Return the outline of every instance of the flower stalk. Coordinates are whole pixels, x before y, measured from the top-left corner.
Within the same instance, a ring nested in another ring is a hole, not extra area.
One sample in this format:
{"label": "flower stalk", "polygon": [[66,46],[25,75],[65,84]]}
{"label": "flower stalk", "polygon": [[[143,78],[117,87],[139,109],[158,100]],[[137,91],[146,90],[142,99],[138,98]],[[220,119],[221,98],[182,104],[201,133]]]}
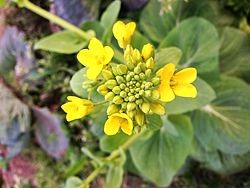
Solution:
{"label": "flower stalk", "polygon": [[69,30],[77,34],[83,38],[83,39],[88,40],[92,37],[87,33],[80,29],[74,25],[55,15],[45,10],[34,4],[28,0],[14,0],[14,2],[18,4],[19,7],[23,8],[23,7],[28,9],[33,12],[54,23],[62,27],[67,30]]}
{"label": "flower stalk", "polygon": [[82,183],[78,188],[87,188],[90,183],[96,178],[101,171],[107,164],[115,159],[120,156],[121,152],[119,151],[123,150],[123,151],[127,150],[130,146],[134,144],[136,140],[138,140],[140,137],[146,130],[147,129],[143,129],[137,134],[135,134],[128,138],[128,140],[124,143],[117,149],[113,151],[110,155],[105,158],[104,162],[106,161],[106,163],[105,163],[94,170]]}

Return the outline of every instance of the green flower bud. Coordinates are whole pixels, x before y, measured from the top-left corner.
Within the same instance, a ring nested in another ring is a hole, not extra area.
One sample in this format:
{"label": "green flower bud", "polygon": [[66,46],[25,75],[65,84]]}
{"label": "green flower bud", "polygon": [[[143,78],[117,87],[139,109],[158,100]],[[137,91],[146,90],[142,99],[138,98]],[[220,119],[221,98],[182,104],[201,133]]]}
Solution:
{"label": "green flower bud", "polygon": [[133,70],[135,66],[132,62],[127,62],[126,64],[129,70]]}
{"label": "green flower bud", "polygon": [[112,69],[113,74],[116,76],[118,75],[117,67],[113,66]]}
{"label": "green flower bud", "polygon": [[116,104],[122,104],[123,102],[123,100],[121,96],[115,96],[112,101]]}
{"label": "green flower bud", "polygon": [[160,78],[159,77],[155,77],[150,81],[152,82],[154,86],[156,86],[160,84]]}
{"label": "green flower bud", "polygon": [[152,71],[151,69],[147,69],[145,72],[146,79],[147,77],[148,79],[151,75]]}
{"label": "green flower bud", "polygon": [[140,83],[138,87],[137,85],[136,87],[138,88],[134,89],[136,90],[134,91],[138,93],[140,91],[140,87],[139,89]]}
{"label": "green flower bud", "polygon": [[115,96],[116,95],[112,92],[108,92],[105,96],[105,100],[107,101],[111,101]]}
{"label": "green flower bud", "polygon": [[121,104],[121,107],[124,111],[127,107],[127,104],[128,103],[124,102]]}
{"label": "green flower bud", "polygon": [[146,61],[146,67],[149,69],[153,69],[155,65],[155,63],[152,57],[150,58]]}
{"label": "green flower bud", "polygon": [[127,102],[129,101],[129,97],[128,96],[124,98],[124,101]]}
{"label": "green flower bud", "polygon": [[136,112],[134,111],[127,111],[126,113],[132,120],[133,118],[134,117]]}
{"label": "green flower bud", "polygon": [[133,96],[130,96],[129,98],[129,102],[133,102],[137,99]]}
{"label": "green flower bud", "polygon": [[130,90],[127,86],[124,90],[126,90],[124,91],[128,93]]}
{"label": "green flower bud", "polygon": [[141,69],[139,66],[136,66],[134,69],[134,73],[138,74],[141,73],[142,70]]}
{"label": "green flower bud", "polygon": [[100,85],[97,89],[98,93],[100,93],[102,95],[106,95],[108,92],[109,91],[107,87],[103,84],[104,85]]}
{"label": "green flower bud", "polygon": [[153,113],[155,113],[159,115],[164,115],[166,111],[165,112],[165,107],[161,104],[157,102],[153,102],[155,103],[150,103],[150,109],[151,109]]}
{"label": "green flower bud", "polygon": [[108,116],[113,114],[114,113],[119,112],[120,108],[119,106],[114,104],[110,104],[108,108],[107,109],[107,114]]}
{"label": "green flower bud", "polygon": [[113,80],[109,80],[104,84],[108,87],[106,88],[113,89],[116,85],[117,87],[117,81],[112,79]]}
{"label": "green flower bud", "polygon": [[117,70],[118,74],[122,75],[126,74],[128,70],[126,65],[121,64],[117,66]]}
{"label": "green flower bud", "polygon": [[141,62],[137,65],[141,68],[141,69],[144,73],[146,69],[146,64]]}
{"label": "green flower bud", "polygon": [[144,90],[140,90],[139,93],[139,95],[144,95],[145,91]]}
{"label": "green flower bud", "polygon": [[150,82],[146,82],[145,85],[145,89],[149,89],[153,84]]}
{"label": "green flower bud", "polygon": [[139,88],[141,84],[138,82],[134,85],[138,88],[135,89],[138,89]]}
{"label": "green flower bud", "polygon": [[134,76],[135,80],[139,81],[140,79],[139,75],[136,75]]}
{"label": "green flower bud", "polygon": [[146,90],[145,93],[146,98],[147,97],[151,97],[151,90]]}
{"label": "green flower bud", "polygon": [[120,94],[121,90],[119,86],[115,86],[112,90],[115,94]]}
{"label": "green flower bud", "polygon": [[122,89],[122,90],[126,88],[126,85],[123,83],[118,86]]}
{"label": "green flower bud", "polygon": [[121,97],[124,98],[128,95],[127,94],[125,91],[121,91],[120,94]]}
{"label": "green flower bud", "polygon": [[133,54],[133,59],[138,62],[142,61],[141,60],[141,55],[139,50],[138,49],[134,49]]}
{"label": "green flower bud", "polygon": [[158,90],[153,90],[151,94],[151,98],[154,100],[158,100],[160,98],[160,94]]}
{"label": "green flower bud", "polygon": [[137,94],[136,93],[135,98],[139,99],[137,98],[140,98],[140,96],[141,95]]}
{"label": "green flower bud", "polygon": [[137,112],[136,110],[135,119],[137,123],[137,124],[141,126],[145,124],[145,117],[144,113],[139,110]]}
{"label": "green flower bud", "polygon": [[134,110],[135,109],[137,105],[135,103],[131,102],[130,101],[127,105],[127,110],[128,112]]}
{"label": "green flower bud", "polygon": [[143,103],[143,100],[142,99],[138,99],[134,102],[138,105],[139,105]]}
{"label": "green flower bud", "polygon": [[141,80],[145,80],[146,77],[144,73],[140,73],[139,76]]}
{"label": "green flower bud", "polygon": [[130,75],[131,78],[134,77],[135,73],[133,72],[131,72],[127,75]]}
{"label": "green flower bud", "polygon": [[102,76],[103,76],[105,80],[109,80],[113,78],[114,78],[114,77],[111,71],[104,69],[102,71]]}
{"label": "green flower bud", "polygon": [[128,92],[127,94],[128,96],[132,96],[134,95],[130,92]]}
{"label": "green flower bud", "polygon": [[118,84],[124,83],[125,81],[123,77],[121,76],[117,76],[115,77]]}
{"label": "green flower bud", "polygon": [[144,101],[140,107],[142,111],[146,114],[149,112],[150,108],[150,104],[146,102],[145,103]]}
{"label": "green flower bud", "polygon": [[126,81],[129,81],[127,82],[131,81],[131,77],[128,73],[128,75],[126,75]]}

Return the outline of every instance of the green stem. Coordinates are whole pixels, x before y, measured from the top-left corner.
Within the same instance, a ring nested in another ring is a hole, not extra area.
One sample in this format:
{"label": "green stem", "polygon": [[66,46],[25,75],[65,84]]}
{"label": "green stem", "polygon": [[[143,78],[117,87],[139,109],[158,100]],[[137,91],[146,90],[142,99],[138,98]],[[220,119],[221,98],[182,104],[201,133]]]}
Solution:
{"label": "green stem", "polygon": [[[105,158],[105,160],[110,161],[114,160],[116,158],[120,155],[121,151],[120,153],[121,148],[123,150],[129,149],[128,148],[144,133],[146,129],[143,129],[140,133],[136,134],[135,134],[128,139],[120,148],[113,151],[110,155]],[[103,165],[93,171],[82,183],[78,188],[86,188],[88,184],[89,184],[97,177],[101,170],[105,165]]]}
{"label": "green stem", "polygon": [[52,22],[53,22],[62,27],[65,29],[69,30],[74,32],[80,36],[84,39],[89,40],[91,36],[74,25],[55,15],[47,11],[32,3],[28,0],[16,0],[17,3],[20,7],[24,7],[41,16],[47,19]]}

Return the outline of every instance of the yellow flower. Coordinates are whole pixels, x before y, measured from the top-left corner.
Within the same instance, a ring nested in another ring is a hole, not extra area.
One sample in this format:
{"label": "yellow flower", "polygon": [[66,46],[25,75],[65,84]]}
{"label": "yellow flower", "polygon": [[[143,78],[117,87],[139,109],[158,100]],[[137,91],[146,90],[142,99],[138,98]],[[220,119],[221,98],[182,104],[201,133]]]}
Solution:
{"label": "yellow flower", "polygon": [[114,52],[111,47],[107,46],[103,46],[101,42],[97,39],[96,38],[92,38],[88,46],[88,49],[84,49],[80,51],[77,55],[77,58],[79,62],[88,68],[87,73],[87,78],[91,80],[93,80],[97,78],[97,77],[101,72],[105,64],[106,66],[111,60],[114,54]]}
{"label": "yellow flower", "polygon": [[91,112],[93,108],[93,103],[91,101],[84,99],[79,98],[74,96],[68,96],[67,99],[71,102],[68,102],[62,105],[61,108],[67,113],[66,118],[67,121],[70,121],[74,120],[79,119],[85,116]]}
{"label": "yellow flower", "polygon": [[161,83],[158,89],[160,93],[160,100],[166,102],[172,101],[175,97],[176,94],[176,96],[187,97],[191,97],[193,98],[197,96],[197,91],[194,85],[190,84],[195,81],[197,77],[197,72],[195,68],[186,68],[176,73],[175,72],[175,65],[171,63],[166,65],[156,73],[160,77]]}
{"label": "yellow flower", "polygon": [[113,29],[113,33],[115,38],[117,39],[118,43],[121,48],[126,48],[127,45],[130,44],[132,36],[135,30],[136,26],[135,22],[129,22],[128,24],[124,24],[122,21],[118,21],[114,24]]}
{"label": "yellow flower", "polygon": [[120,127],[122,131],[126,134],[131,135],[132,133],[133,127],[133,123],[131,119],[124,113],[115,113],[110,116],[109,117],[104,126],[104,130],[105,134],[110,135],[114,135],[119,131]]}

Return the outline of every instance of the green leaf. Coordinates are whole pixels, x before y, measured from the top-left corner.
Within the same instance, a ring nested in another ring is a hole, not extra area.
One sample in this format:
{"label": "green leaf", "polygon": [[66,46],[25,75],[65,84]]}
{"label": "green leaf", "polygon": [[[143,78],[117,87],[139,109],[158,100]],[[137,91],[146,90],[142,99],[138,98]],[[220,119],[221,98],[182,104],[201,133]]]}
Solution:
{"label": "green leaf", "polygon": [[80,178],[73,176],[71,177],[69,177],[66,182],[65,188],[75,188],[81,185],[82,182]]}
{"label": "green leaf", "polygon": [[86,46],[87,46],[88,42],[80,37],[76,34],[70,31],[61,31],[56,33],[41,39],[35,44],[34,49],[39,49],[54,52],[66,54],[70,54],[78,52],[80,50]]}
{"label": "green leaf", "polygon": [[132,38],[131,43],[131,44],[133,47],[134,48],[138,48],[136,49],[142,50],[142,49],[144,45],[149,43],[148,39],[141,34],[140,32],[136,31],[135,31]]}
{"label": "green leaf", "polygon": [[164,187],[169,185],[173,177],[184,163],[186,158],[190,151],[193,137],[192,126],[190,120],[187,116],[180,115],[176,116],[170,116],[169,119],[173,126],[174,124],[179,136],[175,136],[169,133],[167,126],[164,125],[161,129],[152,133],[150,137],[146,139],[142,136],[130,149],[131,156],[134,163],[136,167],[143,176],[160,186]]}
{"label": "green leaf", "polygon": [[172,12],[167,13],[162,15],[160,15],[161,3],[157,0],[151,0],[147,5],[143,11],[141,13],[140,22],[139,20],[139,25],[141,29],[146,36],[153,41],[158,43],[162,41],[170,30],[175,26],[175,18]]}
{"label": "green leaf", "polygon": [[88,96],[87,89],[83,88],[83,82],[87,80],[86,79],[84,76],[86,72],[86,68],[82,68],[82,69],[78,71],[75,73],[70,81],[70,86],[74,93],[79,96],[84,98],[88,98],[86,97]]}
{"label": "green leaf", "polygon": [[242,155],[236,155],[228,154],[221,152],[217,150],[208,152],[199,144],[196,139],[193,145],[193,150],[192,157],[200,162],[204,167],[223,175],[227,175],[227,176],[231,174],[236,173],[248,168],[250,165],[250,152],[246,153]]}
{"label": "green leaf", "polygon": [[249,85],[238,79],[228,77],[224,77],[220,83],[216,85],[215,90],[217,94],[217,98],[213,101],[211,105],[207,105],[200,110],[196,110],[191,114],[196,138],[207,151],[213,151],[217,149],[225,153],[232,154],[242,154],[250,151],[250,129],[249,125],[250,117],[250,89]]}
{"label": "green leaf", "polygon": [[123,150],[120,150],[120,157],[111,163],[109,164],[109,168],[107,173],[105,181],[104,188],[120,188],[122,183],[123,175],[123,166],[126,160],[126,156]]}
{"label": "green leaf", "polygon": [[167,48],[162,48],[158,50],[157,51],[155,55],[155,59],[156,65],[155,65],[157,70],[165,66],[166,64],[171,63],[175,64],[176,65],[178,64],[181,58],[182,54],[181,50],[178,48],[174,47],[171,47]]}
{"label": "green leaf", "polygon": [[225,27],[225,28],[222,33],[221,39],[220,58],[220,63],[221,71],[226,74],[229,75],[249,75],[250,71],[250,37],[244,32],[238,29],[233,28],[229,27]]}
{"label": "green leaf", "polygon": [[163,122],[162,121],[161,116],[157,115],[158,114],[155,114],[147,116],[148,126],[149,129],[154,131],[159,129],[163,126]]}
{"label": "green leaf", "polygon": [[111,3],[103,14],[102,14],[100,22],[103,27],[104,29],[105,27],[104,35],[103,33],[103,38],[102,38],[104,42],[111,38],[112,34],[112,29],[113,25],[115,22],[118,16],[120,10],[121,4],[120,0],[115,0],[115,1]]}
{"label": "green leaf", "polygon": [[206,82],[199,78],[197,78],[197,80],[193,83],[197,89],[198,93],[196,98],[191,98],[179,97],[177,96],[174,100],[170,102],[165,105],[166,106],[167,114],[179,114],[198,109],[208,104],[213,100],[216,98],[214,90],[210,87],[210,85],[206,83]]}
{"label": "green leaf", "polygon": [[98,38],[102,38],[103,32],[104,32],[104,28],[99,21],[94,21],[89,20],[85,21],[82,25],[81,23],[81,28],[86,31],[92,30],[96,33],[96,37]]}
{"label": "green leaf", "polygon": [[129,136],[121,132],[115,135],[111,136],[104,135],[101,139],[100,142],[100,146],[101,150],[105,151],[106,152],[112,152],[114,150],[119,148],[129,137]]}
{"label": "green leaf", "polygon": [[192,66],[197,68],[199,76],[205,80],[210,83],[214,83],[214,81],[218,80],[219,76],[218,62],[219,48],[220,44],[218,34],[214,26],[209,22],[204,19],[200,18],[190,18],[181,22],[177,27],[173,29],[161,43],[160,48],[175,46],[181,49],[183,54],[179,65],[183,67],[183,68]]}
{"label": "green leaf", "polygon": [[91,88],[92,90],[91,94],[89,95],[89,91],[88,93],[87,88],[84,88],[83,83],[86,81],[90,81],[86,78],[85,74],[86,72],[86,68],[82,68],[82,69],[78,71],[75,73],[70,81],[70,86],[73,92],[77,95],[83,98],[89,98],[89,96],[92,101],[97,102],[101,101],[105,98],[103,96],[98,93],[96,87]]}

